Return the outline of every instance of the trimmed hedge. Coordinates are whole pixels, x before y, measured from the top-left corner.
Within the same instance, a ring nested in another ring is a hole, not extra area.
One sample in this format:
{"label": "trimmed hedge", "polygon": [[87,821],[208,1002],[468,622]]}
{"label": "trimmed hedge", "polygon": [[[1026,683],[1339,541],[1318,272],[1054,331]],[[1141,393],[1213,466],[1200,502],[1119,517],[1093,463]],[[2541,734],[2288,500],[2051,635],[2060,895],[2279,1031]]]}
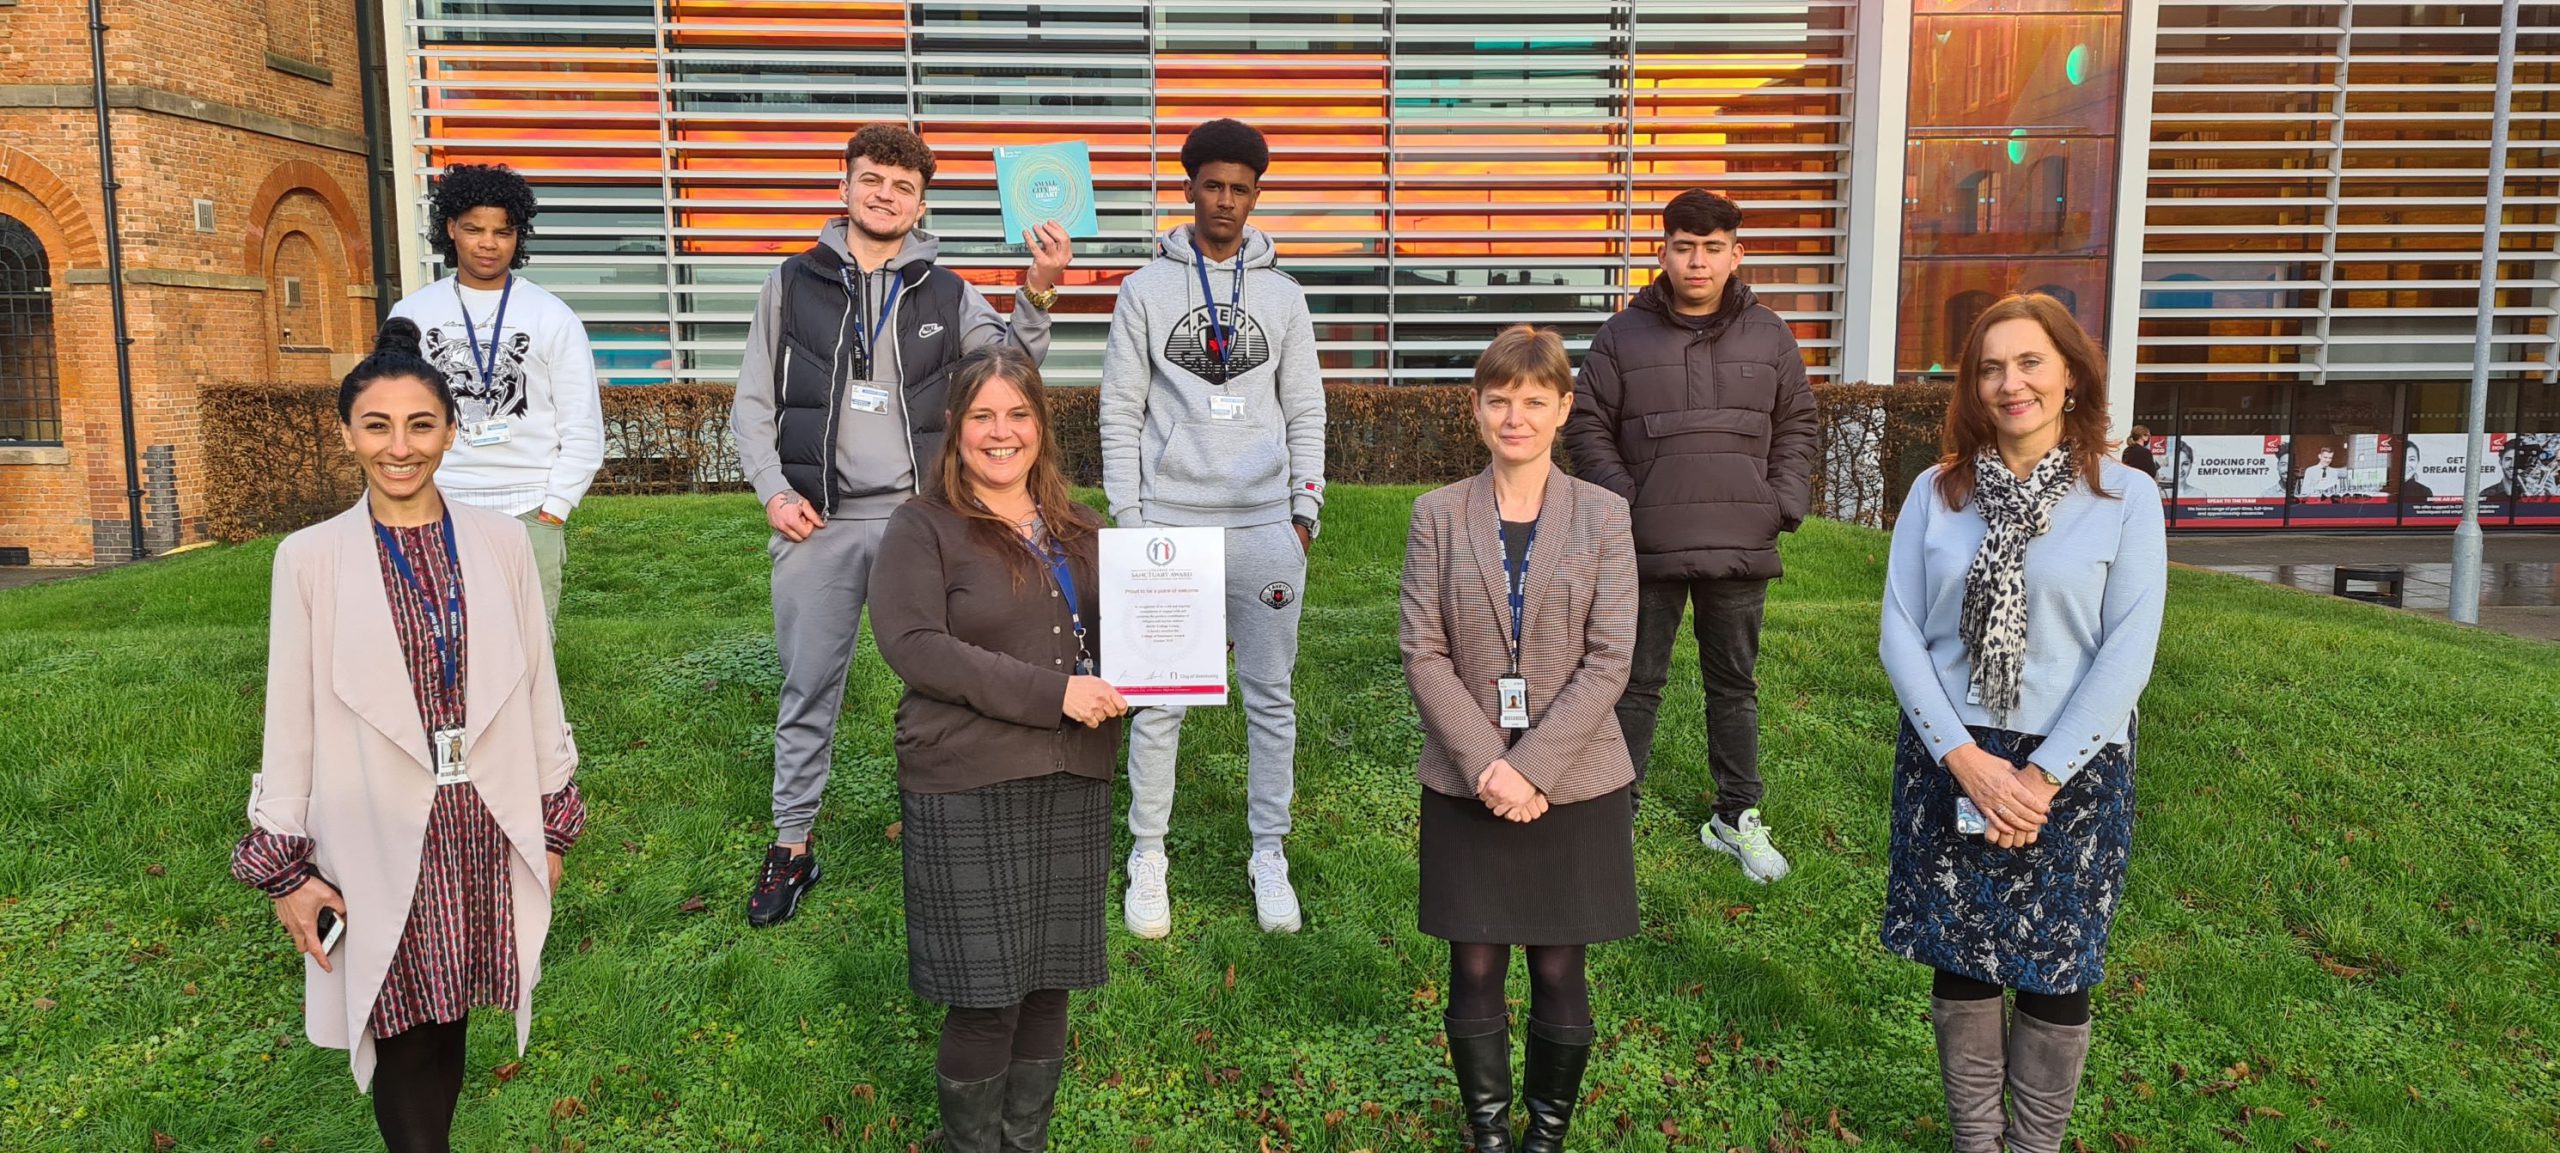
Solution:
{"label": "trimmed hedge", "polygon": [[[201,393],[208,462],[207,524],[215,537],[233,541],[300,528],[344,510],[362,493],[362,479],[340,441],[333,386],[240,383],[209,386]],[[1818,516],[1885,526],[1911,477],[1938,457],[1938,426],[1949,396],[1944,384],[1825,384],[1814,385],[1821,424],[1821,462],[1814,479],[1814,509]],[[1328,385],[1327,480],[1339,484],[1447,483],[1482,469],[1485,451],[1475,435],[1466,386]],[[591,492],[619,494],[737,491],[747,488],[729,428],[730,385],[667,384],[603,389],[606,459]],[[1056,438],[1077,484],[1099,485],[1098,391],[1090,388],[1061,388],[1051,391]]]}

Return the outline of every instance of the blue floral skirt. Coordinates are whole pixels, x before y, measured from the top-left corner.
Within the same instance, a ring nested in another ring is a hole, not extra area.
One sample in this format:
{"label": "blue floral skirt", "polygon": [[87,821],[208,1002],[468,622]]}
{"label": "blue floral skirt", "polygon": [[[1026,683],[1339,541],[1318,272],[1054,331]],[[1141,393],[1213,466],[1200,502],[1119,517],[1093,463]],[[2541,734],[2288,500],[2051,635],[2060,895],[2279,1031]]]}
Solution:
{"label": "blue floral skirt", "polygon": [[[1925,965],[2006,987],[2058,995],[2093,987],[2103,979],[2105,942],[2120,902],[2130,846],[2134,812],[2133,743],[2108,745],[2063,787],[2035,844],[2006,850],[1955,829],[1956,802],[1962,791],[1952,774],[1937,763],[1906,720],[1899,735],[1893,787],[1890,870],[1880,939],[1889,951]],[[2043,737],[1974,726],[1969,733],[1982,748],[2023,768]]]}

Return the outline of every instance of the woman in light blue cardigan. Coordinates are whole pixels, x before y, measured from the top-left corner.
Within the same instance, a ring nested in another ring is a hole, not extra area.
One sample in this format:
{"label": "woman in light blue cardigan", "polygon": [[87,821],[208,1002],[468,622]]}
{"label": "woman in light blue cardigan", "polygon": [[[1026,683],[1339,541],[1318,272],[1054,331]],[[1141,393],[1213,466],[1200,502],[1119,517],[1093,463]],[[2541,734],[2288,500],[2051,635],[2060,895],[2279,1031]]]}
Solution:
{"label": "woman in light blue cardigan", "polygon": [[[2152,670],[2166,586],[2165,532],[2156,484],[2109,452],[2103,354],[2063,306],[2046,295],[2008,296],[1984,314],[1970,334],[1945,423],[1946,458],[1915,481],[1894,529],[1883,612],[1881,655],[1902,709],[1893,792],[1890,875],[1881,937],[1888,950],[1933,967],[1932,1013],[1956,1153],[2053,1153],[2063,1140],[2089,1047],[2089,990],[2102,979],[2105,940],[2121,894],[2133,824],[2134,709]],[[2017,990],[2015,1016],[2006,1013],[2003,989]]]}

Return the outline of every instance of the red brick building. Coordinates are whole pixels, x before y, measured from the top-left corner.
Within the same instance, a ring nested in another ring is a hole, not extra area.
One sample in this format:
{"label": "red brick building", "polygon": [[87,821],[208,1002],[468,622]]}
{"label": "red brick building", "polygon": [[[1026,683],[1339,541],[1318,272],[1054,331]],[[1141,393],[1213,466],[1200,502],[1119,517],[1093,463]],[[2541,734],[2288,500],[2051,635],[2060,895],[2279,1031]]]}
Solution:
{"label": "red brick building", "polygon": [[[355,4],[320,0],[252,0],[240,6],[121,0],[106,5],[106,61],[146,550],[155,553],[203,538],[203,454],[196,399],[204,383],[234,380],[329,381],[370,342],[376,295],[368,220],[365,115]],[[0,0],[0,561],[44,565],[111,563],[131,557],[127,474],[109,281],[109,255],[86,6],[83,0]]]}

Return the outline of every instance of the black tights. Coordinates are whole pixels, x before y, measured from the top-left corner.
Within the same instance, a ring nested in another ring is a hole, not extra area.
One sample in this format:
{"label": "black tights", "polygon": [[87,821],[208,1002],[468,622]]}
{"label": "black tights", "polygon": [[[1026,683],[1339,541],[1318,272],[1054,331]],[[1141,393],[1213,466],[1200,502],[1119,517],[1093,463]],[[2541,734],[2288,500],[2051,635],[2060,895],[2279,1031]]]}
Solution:
{"label": "black tights", "polygon": [[[1593,1022],[1585,973],[1585,947],[1580,945],[1524,946],[1531,982],[1531,1016],[1538,1020],[1558,1026],[1588,1026]],[[1459,1020],[1483,1020],[1507,1015],[1505,988],[1511,953],[1510,945],[1452,942],[1449,1017]]]}
{"label": "black tights", "polygon": [[958,1082],[984,1081],[1005,1072],[1013,1060],[1057,1060],[1063,1057],[1067,1040],[1069,993],[1062,989],[1035,990],[1017,1004],[995,1009],[952,1007],[948,1010],[938,1045],[937,1070],[945,1077]]}
{"label": "black tights", "polygon": [[466,1020],[417,1025],[392,1036],[377,1038],[372,1097],[377,1124],[389,1153],[449,1153],[451,1127],[465,1071]]}
{"label": "black tights", "polygon": [[[2073,1027],[2086,1024],[2091,1018],[2090,993],[2085,989],[2065,994],[2042,994],[2021,989],[2016,992],[2015,1005],[2017,1011],[2051,1025]],[[2003,992],[2002,986],[1942,970],[1935,970],[1931,995],[1939,999],[1950,1001],[1971,1001],[1999,998]]]}

